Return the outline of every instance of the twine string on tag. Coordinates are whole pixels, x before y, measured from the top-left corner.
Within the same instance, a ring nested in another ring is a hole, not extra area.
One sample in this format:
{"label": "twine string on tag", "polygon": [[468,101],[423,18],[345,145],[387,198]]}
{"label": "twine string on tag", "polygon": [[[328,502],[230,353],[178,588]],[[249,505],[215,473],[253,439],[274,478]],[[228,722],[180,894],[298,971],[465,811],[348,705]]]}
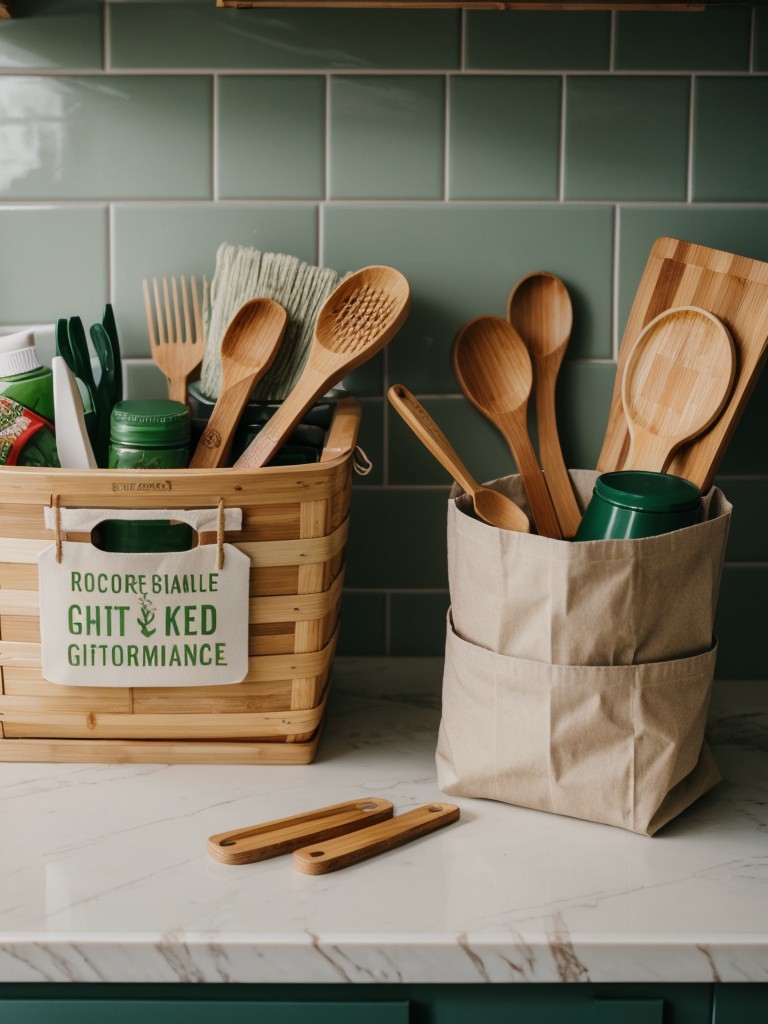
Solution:
{"label": "twine string on tag", "polygon": [[220,498],[218,505],[217,526],[217,569],[222,570],[224,563],[224,527],[225,523],[224,504],[224,499]]}
{"label": "twine string on tag", "polygon": [[61,525],[60,498],[58,494],[53,498],[54,516],[54,535],[56,550],[56,561],[59,565],[62,561],[62,544]]}

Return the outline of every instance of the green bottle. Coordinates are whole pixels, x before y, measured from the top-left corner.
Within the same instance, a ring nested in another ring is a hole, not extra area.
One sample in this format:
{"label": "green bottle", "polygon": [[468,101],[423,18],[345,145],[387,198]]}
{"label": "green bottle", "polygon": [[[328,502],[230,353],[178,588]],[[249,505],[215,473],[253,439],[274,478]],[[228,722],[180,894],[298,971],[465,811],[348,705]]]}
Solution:
{"label": "green bottle", "polygon": [[[108,465],[110,469],[142,469],[159,470],[185,468],[189,460],[190,427],[189,408],[182,403],[169,400],[124,400],[113,407],[110,422],[110,441]],[[100,545],[104,550],[127,552],[151,552],[188,550],[192,545],[192,530],[186,523],[172,525],[167,521],[156,520],[148,521],[108,520],[102,524]]]}
{"label": "green bottle", "polygon": [[40,364],[33,332],[26,331],[0,337],[0,465],[24,465],[60,467],[53,428],[54,408],[52,370]]}

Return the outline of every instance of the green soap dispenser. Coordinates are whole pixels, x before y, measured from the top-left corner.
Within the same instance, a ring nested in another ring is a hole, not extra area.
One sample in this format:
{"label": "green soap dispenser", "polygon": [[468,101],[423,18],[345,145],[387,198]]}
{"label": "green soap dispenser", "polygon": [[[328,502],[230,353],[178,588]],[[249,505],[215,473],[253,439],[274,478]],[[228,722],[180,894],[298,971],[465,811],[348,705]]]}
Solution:
{"label": "green soap dispenser", "polygon": [[0,465],[28,465],[58,467],[59,463],[53,430],[54,413],[53,378],[51,369],[41,364],[37,352],[34,333],[29,330],[0,337]]}

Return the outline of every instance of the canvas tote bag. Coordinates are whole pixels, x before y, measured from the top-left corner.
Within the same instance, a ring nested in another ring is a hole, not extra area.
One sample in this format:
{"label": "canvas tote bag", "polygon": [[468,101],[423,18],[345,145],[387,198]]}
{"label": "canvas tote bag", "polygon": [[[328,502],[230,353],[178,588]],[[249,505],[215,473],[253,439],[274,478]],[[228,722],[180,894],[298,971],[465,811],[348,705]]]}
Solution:
{"label": "canvas tote bag", "polygon": [[[448,505],[448,557],[451,610],[448,617],[442,712],[436,757],[439,787],[447,794],[488,798],[618,826],[650,836],[721,779],[704,737],[716,652],[713,622],[732,506],[716,487],[704,498],[699,523],[683,530],[644,539],[574,543],[495,529],[474,518],[469,498],[455,487]],[[491,483],[529,511],[519,476],[512,476]],[[570,472],[583,508],[590,499],[597,472]]]}

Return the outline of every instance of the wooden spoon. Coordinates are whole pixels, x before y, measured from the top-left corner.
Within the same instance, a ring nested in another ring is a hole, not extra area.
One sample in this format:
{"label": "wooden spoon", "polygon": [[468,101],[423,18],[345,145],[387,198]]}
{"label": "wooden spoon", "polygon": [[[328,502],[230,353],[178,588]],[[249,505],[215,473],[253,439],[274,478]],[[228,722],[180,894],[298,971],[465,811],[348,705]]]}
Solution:
{"label": "wooden spoon", "polygon": [[622,398],[630,435],[630,448],[624,469],[665,472],[678,448],[701,434],[717,419],[725,405],[734,381],[736,368],[734,343],[729,331],[719,319],[707,311],[693,306],[668,309],[650,322],[639,335],[625,366],[622,387]]}
{"label": "wooden spoon", "polygon": [[190,463],[190,468],[214,468],[225,464],[231,449],[237,425],[252,393],[255,383],[271,365],[286,330],[288,319],[285,309],[276,301],[266,298],[256,298],[245,303],[235,315],[226,330],[221,347],[221,361],[222,381],[221,390],[207,426],[198,443]]}
{"label": "wooden spoon", "polygon": [[236,463],[235,469],[265,466],[283,442],[313,403],[348,373],[368,360],[394,337],[406,319],[410,306],[410,290],[406,278],[395,269],[385,266],[370,266],[360,270],[342,282],[327,299],[318,316],[308,359],[298,383]]}
{"label": "wooden spoon", "polygon": [[564,461],[558,435],[555,404],[556,380],[571,334],[573,318],[570,296],[563,282],[551,273],[539,271],[522,278],[513,288],[508,298],[507,319],[518,332],[529,351],[534,365],[535,402],[540,459],[564,539],[572,539],[581,521],[581,514]]}
{"label": "wooden spoon", "polygon": [[393,385],[388,392],[389,401],[425,446],[472,499],[476,515],[486,523],[497,528],[526,533],[531,530],[526,515],[514,501],[501,493],[480,485],[470,474],[440,428],[414,396],[402,385]]}
{"label": "wooden spoon", "polygon": [[498,428],[507,441],[518,466],[538,532],[547,537],[561,539],[562,534],[549,491],[536,459],[527,428],[527,405],[532,385],[533,374],[530,355],[514,327],[501,317],[481,316],[469,322],[458,334],[453,347],[453,363],[455,374],[464,393],[476,408]]}

